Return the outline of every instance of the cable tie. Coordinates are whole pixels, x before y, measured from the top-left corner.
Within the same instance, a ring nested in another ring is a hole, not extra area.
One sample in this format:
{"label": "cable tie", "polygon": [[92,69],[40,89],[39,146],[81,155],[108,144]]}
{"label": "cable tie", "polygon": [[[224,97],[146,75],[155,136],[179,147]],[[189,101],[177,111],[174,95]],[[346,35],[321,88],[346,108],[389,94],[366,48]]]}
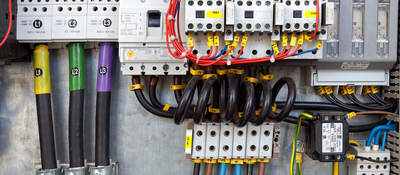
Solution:
{"label": "cable tie", "polygon": [[181,90],[186,88],[186,85],[170,85],[170,89],[173,90]]}
{"label": "cable tie", "polygon": [[271,63],[274,63],[275,61],[275,57],[273,55],[270,60]]}
{"label": "cable tie", "polygon": [[144,86],[140,84],[135,84],[130,86],[130,91],[131,91],[140,90],[138,89],[143,90],[144,88]]}
{"label": "cable tie", "polygon": [[168,15],[167,19],[169,20],[173,20],[174,21],[175,20],[174,16],[170,14],[171,15]]}
{"label": "cable tie", "polygon": [[199,63],[201,57],[201,54],[199,54],[196,59],[196,64],[200,64]]}
{"label": "cable tie", "polygon": [[231,60],[229,58],[227,61],[227,65],[230,66],[231,66]]}
{"label": "cable tie", "polygon": [[170,107],[170,104],[165,104],[162,110],[166,112],[169,111]]}
{"label": "cable tie", "polygon": [[172,41],[176,40],[176,38],[173,34],[171,37],[170,35],[170,40]]}

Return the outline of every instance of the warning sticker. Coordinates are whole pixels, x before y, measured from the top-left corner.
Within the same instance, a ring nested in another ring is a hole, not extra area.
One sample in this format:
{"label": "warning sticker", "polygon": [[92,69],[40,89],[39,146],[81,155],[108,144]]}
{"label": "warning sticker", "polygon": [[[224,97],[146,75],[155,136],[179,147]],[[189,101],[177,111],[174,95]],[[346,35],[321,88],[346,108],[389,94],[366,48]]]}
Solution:
{"label": "warning sticker", "polygon": [[343,151],[343,124],[341,123],[323,123],[322,126],[322,152],[325,153],[338,153]]}

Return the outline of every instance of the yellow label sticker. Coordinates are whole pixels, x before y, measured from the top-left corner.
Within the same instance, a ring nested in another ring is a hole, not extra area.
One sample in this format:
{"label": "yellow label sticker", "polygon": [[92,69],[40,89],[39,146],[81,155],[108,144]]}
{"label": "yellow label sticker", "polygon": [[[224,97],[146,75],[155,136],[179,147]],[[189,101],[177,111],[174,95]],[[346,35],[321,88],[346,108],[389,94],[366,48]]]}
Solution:
{"label": "yellow label sticker", "polygon": [[193,136],[190,135],[186,136],[185,147],[186,149],[190,149],[192,145],[192,137]]}
{"label": "yellow label sticker", "polygon": [[128,50],[126,55],[127,55],[128,58],[132,58],[136,55],[135,54],[132,50]]}
{"label": "yellow label sticker", "polygon": [[317,12],[315,11],[305,11],[305,17],[308,18],[316,18],[317,14]]}
{"label": "yellow label sticker", "polygon": [[207,11],[207,18],[222,18],[223,16],[223,15],[222,11]]}

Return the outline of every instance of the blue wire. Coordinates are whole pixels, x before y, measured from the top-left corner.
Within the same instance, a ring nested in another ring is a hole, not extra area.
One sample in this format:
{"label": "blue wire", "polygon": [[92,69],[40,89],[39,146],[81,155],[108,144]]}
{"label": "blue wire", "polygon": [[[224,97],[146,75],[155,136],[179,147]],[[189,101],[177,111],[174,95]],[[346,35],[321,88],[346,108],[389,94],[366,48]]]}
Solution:
{"label": "blue wire", "polygon": [[211,60],[215,60],[222,56],[226,51],[227,50],[227,46],[225,46],[223,50],[217,55],[213,58],[211,58]]}
{"label": "blue wire", "polygon": [[385,131],[383,135],[382,142],[381,151],[385,151],[386,139],[387,135],[387,131]]}
{"label": "blue wire", "polygon": [[235,164],[235,171],[234,175],[241,175],[241,165],[239,164]]}
{"label": "blue wire", "polygon": [[394,113],[397,114],[399,113],[399,109],[397,108]]}
{"label": "blue wire", "polygon": [[[379,145],[380,141],[381,133],[383,130],[379,130],[376,134],[375,136],[374,145]],[[389,124],[393,121],[391,120],[389,120],[386,125],[391,125]]]}
{"label": "blue wire", "polygon": [[180,0],[179,0],[177,4],[176,10],[175,13],[175,18],[176,16],[180,6]]}
{"label": "blue wire", "polygon": [[225,163],[221,163],[219,167],[219,174],[217,175],[226,175],[226,167],[227,167]]}
{"label": "blue wire", "polygon": [[309,50],[294,54],[293,56],[297,56],[308,53],[313,52],[319,51],[318,50],[318,48],[314,48],[314,49]]}
{"label": "blue wire", "polygon": [[394,125],[382,125],[378,126],[374,128],[373,129],[370,133],[367,141],[366,146],[371,146],[373,138],[378,131],[381,130],[396,130],[396,126]]}

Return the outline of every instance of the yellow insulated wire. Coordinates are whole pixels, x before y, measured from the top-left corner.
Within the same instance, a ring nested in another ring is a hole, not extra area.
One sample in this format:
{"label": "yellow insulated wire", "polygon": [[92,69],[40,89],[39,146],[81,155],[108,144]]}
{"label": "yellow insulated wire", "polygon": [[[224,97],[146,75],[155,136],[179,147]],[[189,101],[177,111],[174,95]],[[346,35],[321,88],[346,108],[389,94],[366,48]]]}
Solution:
{"label": "yellow insulated wire", "polygon": [[50,82],[50,74],[49,55],[48,46],[42,44],[37,46],[36,47],[34,51],[34,64],[33,62],[34,70],[34,85],[35,93],[36,95],[43,94],[49,94],[51,93]]}
{"label": "yellow insulated wire", "polygon": [[339,162],[333,162],[333,175],[339,175]]}

